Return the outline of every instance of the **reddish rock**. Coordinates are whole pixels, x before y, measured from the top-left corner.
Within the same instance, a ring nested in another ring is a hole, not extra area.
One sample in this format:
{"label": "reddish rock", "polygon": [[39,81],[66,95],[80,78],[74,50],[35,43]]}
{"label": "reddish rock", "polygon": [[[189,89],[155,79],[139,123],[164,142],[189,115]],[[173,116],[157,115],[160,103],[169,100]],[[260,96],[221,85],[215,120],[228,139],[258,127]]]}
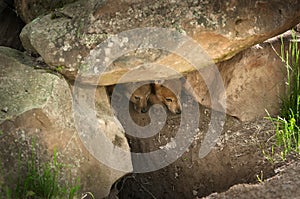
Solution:
{"label": "reddish rock", "polygon": [[[64,66],[62,72],[66,77],[74,79],[79,69],[84,70],[90,65],[83,62],[84,58],[99,44],[111,36],[127,30],[149,27],[161,27],[176,30],[191,37],[202,46],[215,63],[229,59],[242,50],[283,32],[294,26],[299,22],[300,16],[299,10],[300,2],[291,0],[283,2],[279,0],[265,1],[237,1],[221,2],[217,0],[188,2],[184,1],[167,1],[163,0],[147,1],[108,1],[104,3],[94,0],[84,0],[66,6],[62,9],[53,13],[37,19],[25,27],[22,32],[21,37],[23,44],[27,50],[39,53],[44,59],[46,63],[53,67]],[[153,61],[146,56],[142,56],[137,63],[134,52],[123,62],[119,62],[108,67],[98,84],[103,85],[108,85],[117,83],[120,77],[129,71],[133,70],[140,63]],[[160,51],[155,54],[155,62],[164,59],[172,60],[173,64],[168,65],[181,73],[191,71],[191,65],[171,56],[164,57]],[[153,78],[164,78],[168,76],[165,71],[163,75],[155,74]],[[102,71],[100,62],[97,68],[87,68],[93,71]],[[135,76],[126,80],[130,82],[138,81]],[[131,39],[129,43],[134,42],[135,38]],[[141,55],[149,53],[144,51]],[[179,63],[180,67],[174,64]]]}
{"label": "reddish rock", "polygon": [[[226,94],[226,108],[227,114],[234,116],[243,121],[259,118],[267,115],[267,111],[272,115],[279,113],[280,107],[280,97],[282,97],[284,93],[285,77],[285,65],[276,53],[280,54],[280,50],[281,42],[279,38],[276,38],[255,46],[241,52],[231,59],[218,64],[218,67],[223,80]],[[206,106],[210,106],[210,95],[207,90],[207,88],[199,72],[193,72],[187,75],[187,80],[191,86],[188,90],[194,91],[194,95],[198,102]],[[213,79],[212,79],[210,84],[214,84]],[[219,98],[221,99],[225,97],[224,96]],[[286,41],[286,47],[288,45]]]}

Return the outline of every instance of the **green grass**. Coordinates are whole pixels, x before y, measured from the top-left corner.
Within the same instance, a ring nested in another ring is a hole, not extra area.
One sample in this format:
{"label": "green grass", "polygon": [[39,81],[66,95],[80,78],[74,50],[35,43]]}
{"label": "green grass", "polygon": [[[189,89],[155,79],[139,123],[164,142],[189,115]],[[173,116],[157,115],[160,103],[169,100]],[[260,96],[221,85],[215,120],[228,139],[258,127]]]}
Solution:
{"label": "green grass", "polygon": [[259,183],[263,183],[264,179],[263,170],[262,172],[261,170],[259,175],[256,175],[257,179],[257,180]]}
{"label": "green grass", "polygon": [[281,106],[280,115],[276,118],[268,116],[271,121],[272,121],[276,128],[276,144],[280,149],[281,147],[280,154],[283,160],[288,154],[293,153],[299,154],[300,150],[299,148],[300,146],[300,81],[299,56],[299,52],[297,38],[294,31],[292,29],[292,39],[290,42],[287,50],[285,50],[285,46],[283,40],[281,45],[281,52],[280,56],[283,63],[285,63],[286,75],[286,84],[284,96],[281,97]]}
{"label": "green grass", "polygon": [[21,161],[19,157],[18,175],[18,179],[16,185],[16,187],[12,188],[4,187],[4,191],[6,195],[5,199],[71,199],[76,198],[76,195],[80,188],[79,181],[76,182],[75,185],[69,186],[60,183],[59,179],[63,165],[57,162],[57,153],[55,149],[52,162],[45,163],[41,166],[36,165],[35,159],[34,148],[32,148],[32,152],[31,159],[27,161],[27,171],[25,175],[21,175],[20,166]]}

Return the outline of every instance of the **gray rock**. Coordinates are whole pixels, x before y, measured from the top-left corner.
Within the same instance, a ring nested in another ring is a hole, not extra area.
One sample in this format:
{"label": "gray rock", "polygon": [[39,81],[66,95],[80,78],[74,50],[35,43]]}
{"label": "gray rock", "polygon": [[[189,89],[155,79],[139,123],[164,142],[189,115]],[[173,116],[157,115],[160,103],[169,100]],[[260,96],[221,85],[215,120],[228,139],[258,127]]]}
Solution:
{"label": "gray rock", "polygon": [[[0,143],[1,147],[0,158],[1,168],[4,175],[0,180],[3,185],[12,185],[21,173],[17,173],[19,161],[22,169],[26,170],[27,163],[30,159],[32,146],[36,152],[36,158],[40,165],[50,160],[53,154],[54,150],[57,150],[58,162],[64,165],[60,177],[61,181],[67,181],[74,183],[79,177],[81,185],[81,192],[91,191],[97,199],[108,195],[112,184],[118,179],[132,170],[131,161],[130,157],[119,159],[117,163],[113,152],[98,142],[96,153],[92,153],[91,149],[85,143],[77,124],[78,120],[74,120],[73,114],[76,115],[76,110],[72,106],[72,97],[68,83],[62,78],[42,70],[36,70],[32,67],[36,64],[31,58],[20,52],[9,48],[0,47],[0,75],[1,79],[0,94],[0,128],[2,133]],[[97,114],[97,121],[101,130],[98,134],[106,137],[108,142],[112,142],[113,150],[117,148],[121,149],[129,154],[129,147],[122,128],[118,125],[118,121],[113,117],[110,111],[109,104],[104,88],[101,87],[97,89],[97,96],[95,104],[99,107],[95,111]],[[98,158],[97,153],[104,154],[108,156],[117,166],[106,164],[105,161]],[[118,165],[126,165],[126,170],[121,171],[116,169]],[[89,123],[89,118],[85,118],[84,122],[87,126]]]}

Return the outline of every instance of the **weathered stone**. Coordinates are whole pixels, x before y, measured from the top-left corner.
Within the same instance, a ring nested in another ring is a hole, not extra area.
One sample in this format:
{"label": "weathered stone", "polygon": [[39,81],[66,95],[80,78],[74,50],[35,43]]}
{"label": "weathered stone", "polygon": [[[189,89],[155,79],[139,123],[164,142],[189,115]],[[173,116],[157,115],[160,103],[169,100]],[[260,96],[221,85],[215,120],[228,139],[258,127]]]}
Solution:
{"label": "weathered stone", "polygon": [[278,169],[279,173],[275,176],[269,179],[264,180],[261,184],[242,184],[236,185],[232,187],[227,191],[222,193],[215,193],[202,199],[216,199],[220,198],[224,199],[239,198],[243,199],[254,198],[298,198],[300,193],[298,188],[300,185],[299,176],[300,168],[299,162],[295,162]]}
{"label": "weathered stone", "polygon": [[[267,111],[272,115],[279,113],[280,107],[280,98],[283,97],[285,81],[285,65],[279,56],[281,54],[280,50],[281,44],[280,37],[276,38],[250,48],[240,53],[231,59],[227,61],[218,64],[218,67],[223,80],[226,94],[226,107],[227,114],[234,116],[243,121],[256,119],[267,115]],[[199,72],[193,72],[187,75],[187,81],[190,85],[187,89],[192,92],[198,102],[206,106],[210,106],[210,94],[207,89],[207,87]],[[285,46],[288,46],[287,42],[290,38],[286,38]],[[214,84],[214,78],[209,83]],[[220,96],[220,100],[225,96]]]}
{"label": "weathered stone", "polygon": [[[68,83],[62,78],[46,72],[42,70],[36,70],[32,67],[35,65],[31,58],[20,52],[4,47],[0,47],[0,76],[1,80],[0,93],[0,109],[1,149],[0,155],[1,171],[4,174],[1,180],[2,185],[14,185],[17,178],[20,173],[17,173],[20,160],[22,170],[26,170],[26,164],[30,160],[32,147],[34,147],[36,152],[36,156],[40,164],[50,159],[55,149],[57,150],[58,162],[69,166],[64,167],[60,176],[62,181],[67,180],[74,183],[79,177],[81,185],[81,191],[91,191],[97,199],[108,195],[112,184],[119,178],[128,172],[132,168],[130,159],[120,159],[118,164],[127,164],[127,171],[121,171],[114,169],[97,160],[88,150],[80,136],[81,132],[77,132],[73,116],[76,112],[72,107],[72,97]],[[99,134],[103,134],[117,148],[119,148],[129,153],[129,147],[122,129],[118,126],[116,121],[110,113],[108,98],[103,87],[97,89],[96,99],[97,111],[97,119],[102,130]],[[114,155],[104,147],[99,153],[103,152]],[[86,117],[84,122],[88,124],[89,119]],[[109,159],[114,159],[114,156],[110,156]],[[21,158],[19,161],[19,154]]]}
{"label": "weathered stone", "polygon": [[[265,1],[231,1],[224,3],[217,0],[201,1],[167,1],[163,0],[147,1],[108,1],[84,0],[72,4],[57,12],[57,19],[49,15],[39,18],[26,26],[21,33],[21,37],[24,46],[27,50],[39,53],[44,59],[47,64],[53,67],[65,66],[61,73],[69,78],[74,79],[79,70],[84,70],[87,64],[82,61],[88,56],[91,49],[95,49],[97,45],[114,35],[137,28],[154,27],[161,27],[176,30],[191,37],[201,45],[214,62],[219,62],[229,59],[242,50],[283,32],[296,25],[299,21],[299,14],[300,2],[291,0],[283,2],[279,0]],[[122,59],[121,55],[111,60],[113,52],[108,48],[104,52],[105,58],[100,59],[101,64],[104,60],[119,62],[108,66],[100,64],[93,72],[97,73],[102,72],[102,78],[95,83],[100,85],[108,85],[117,83],[121,76],[130,71],[139,68],[140,63],[144,64],[152,60],[147,57],[136,60],[134,52],[124,63],[114,59],[118,58]],[[171,54],[160,55],[162,51],[157,51],[155,63],[165,63],[180,73],[184,73],[194,69],[189,63]],[[164,78],[169,75],[166,70],[161,73],[152,78]],[[89,83],[97,81],[83,78],[80,80]],[[126,80],[131,82],[138,81],[135,76]],[[139,46],[147,46],[147,38]],[[159,35],[167,38],[160,41],[168,41],[168,35]],[[128,43],[135,43],[134,36]],[[116,41],[116,44],[122,46],[122,42]],[[143,80],[151,79],[151,74]],[[171,39],[170,43],[177,43]],[[187,52],[194,50],[187,48]]]}

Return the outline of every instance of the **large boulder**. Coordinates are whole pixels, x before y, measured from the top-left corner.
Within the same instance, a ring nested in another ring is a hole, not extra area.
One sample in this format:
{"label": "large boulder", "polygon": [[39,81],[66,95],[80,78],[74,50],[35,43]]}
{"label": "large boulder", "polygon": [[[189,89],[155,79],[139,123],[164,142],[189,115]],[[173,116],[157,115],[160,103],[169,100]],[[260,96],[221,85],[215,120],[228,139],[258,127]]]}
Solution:
{"label": "large boulder", "polygon": [[[66,6],[62,9],[51,14],[38,18],[26,26],[21,33],[21,39],[25,48],[30,51],[40,54],[46,63],[53,67],[59,66],[63,69],[59,72],[74,80],[79,70],[84,70],[86,66],[84,60],[96,46],[113,35],[137,28],[154,27],[171,29],[191,37],[200,44],[214,62],[220,62],[228,59],[244,49],[279,34],[296,25],[299,21],[300,13],[299,14],[300,2],[291,0],[283,2],[279,0],[265,1],[233,1],[222,3],[218,0],[202,1],[167,1],[163,0],[147,1],[108,1],[82,0]],[[109,59],[114,51],[108,43],[107,49],[103,49],[105,58],[101,59],[91,71],[102,71],[102,77],[96,84],[103,85],[109,85],[117,83],[126,72],[133,70],[146,63],[157,62],[168,66],[183,74],[194,69],[188,62],[160,49],[151,53],[144,51],[140,53],[136,51],[110,60],[116,62],[105,68],[104,60]],[[133,38],[120,37],[121,41],[116,43],[121,51],[125,43],[134,43],[141,34],[137,31]],[[150,67],[152,73],[143,79],[169,78],[167,71],[158,72]],[[170,40],[170,36],[163,33],[157,37],[150,34],[153,40],[167,41],[164,45],[171,43],[176,43],[176,40]],[[137,47],[148,45],[148,38],[145,38]],[[131,82],[138,81],[134,75],[124,81]],[[205,63],[199,63],[199,67],[203,67]],[[186,53],[192,50],[186,47]],[[139,71],[143,77],[142,71]]]}
{"label": "large boulder", "polygon": [[[224,83],[224,87],[226,95],[226,110],[227,114],[234,116],[243,121],[246,121],[267,116],[267,112],[272,115],[278,114],[280,109],[280,101],[284,94],[285,85],[285,74],[286,68],[280,57],[281,53],[281,41],[280,36],[275,38],[254,46],[241,52],[231,59],[227,61],[217,64]],[[191,72],[186,77],[190,85],[187,89],[193,93],[198,102],[206,106],[211,106],[210,98],[210,94],[207,89],[206,85],[199,72]],[[286,50],[291,36],[290,31],[285,34],[286,38],[284,38]],[[211,82],[213,85],[214,79],[212,78]]]}
{"label": "large boulder", "polygon": [[[82,138],[82,132],[76,129],[73,114],[77,112],[72,109],[72,97],[68,83],[62,78],[58,76],[47,72],[43,70],[35,70],[33,67],[37,65],[31,58],[20,52],[9,48],[0,47],[0,69],[1,73],[0,92],[0,125],[1,133],[0,138],[1,187],[10,186],[14,186],[17,179],[21,177],[22,173],[18,172],[21,164],[21,171],[26,170],[27,163],[31,160],[31,150],[34,148],[36,158],[39,164],[41,165],[50,160],[55,150],[57,150],[58,162],[64,165],[60,177],[62,181],[75,182],[79,177],[82,192],[91,191],[97,199],[108,195],[112,184],[123,175],[131,171],[132,166],[130,159],[117,160],[118,165],[125,164],[127,169],[122,171],[112,168],[113,166],[105,164],[98,159],[96,155],[91,152]],[[116,121],[109,111],[109,102],[103,87],[97,89],[96,99],[100,98],[101,100],[96,101],[97,111],[97,119],[102,132],[97,132],[108,138],[109,141],[113,143],[115,148],[120,148],[129,153],[129,147],[122,129],[118,126]],[[109,159],[114,159],[113,153],[103,146],[99,146],[102,150],[96,152],[110,155]],[[87,119],[84,123],[89,124]]]}

